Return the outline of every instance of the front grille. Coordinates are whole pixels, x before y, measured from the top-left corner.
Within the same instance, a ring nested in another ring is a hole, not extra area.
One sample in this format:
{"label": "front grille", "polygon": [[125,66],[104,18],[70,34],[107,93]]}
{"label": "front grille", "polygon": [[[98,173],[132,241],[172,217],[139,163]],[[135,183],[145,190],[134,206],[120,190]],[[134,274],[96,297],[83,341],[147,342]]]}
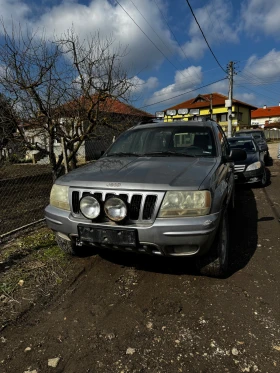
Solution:
{"label": "front grille", "polygon": [[234,165],[234,171],[237,172],[243,172],[245,169],[245,165]]}
{"label": "front grille", "polygon": [[74,214],[79,214],[80,209],[79,208],[79,192],[77,191],[73,191],[72,196],[72,205]]}
{"label": "front grille", "polygon": [[130,220],[138,220],[139,216],[140,209],[142,198],[142,196],[140,195],[133,195],[131,201],[129,209],[129,214]]}
{"label": "front grille", "polygon": [[143,211],[143,218],[144,220],[148,219],[147,220],[151,219],[151,218],[153,214],[156,202],[157,196],[153,195],[148,195],[146,198]]}
{"label": "front grille", "polygon": [[151,222],[155,220],[158,211],[162,200],[164,196],[164,192],[155,192],[117,191],[116,193],[112,193],[112,191],[96,190],[83,189],[83,190],[71,188],[71,192],[72,196],[71,201],[71,208],[73,215],[77,218],[85,219],[80,212],[79,203],[81,198],[87,195],[92,195],[100,201],[103,202],[110,198],[114,196],[118,196],[128,204],[128,221],[133,222]]}

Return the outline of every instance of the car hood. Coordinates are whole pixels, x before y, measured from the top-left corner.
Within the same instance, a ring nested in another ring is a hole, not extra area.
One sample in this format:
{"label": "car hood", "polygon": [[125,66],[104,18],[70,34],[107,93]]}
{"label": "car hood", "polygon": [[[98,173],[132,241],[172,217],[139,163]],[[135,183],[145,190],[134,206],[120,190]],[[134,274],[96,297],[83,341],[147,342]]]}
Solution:
{"label": "car hood", "polygon": [[239,161],[235,162],[234,163],[238,165],[242,165],[246,164],[247,165],[251,164],[260,160],[259,153],[255,152],[246,152],[247,156],[246,160]]}
{"label": "car hood", "polygon": [[89,187],[114,189],[118,188],[122,189],[155,190],[177,189],[181,188],[194,190],[207,188],[207,181],[211,177],[213,168],[217,162],[217,158],[198,158],[176,157],[108,157],[110,158],[103,157],[97,161],[77,169],[59,178],[56,182],[58,184],[67,185],[75,187]]}

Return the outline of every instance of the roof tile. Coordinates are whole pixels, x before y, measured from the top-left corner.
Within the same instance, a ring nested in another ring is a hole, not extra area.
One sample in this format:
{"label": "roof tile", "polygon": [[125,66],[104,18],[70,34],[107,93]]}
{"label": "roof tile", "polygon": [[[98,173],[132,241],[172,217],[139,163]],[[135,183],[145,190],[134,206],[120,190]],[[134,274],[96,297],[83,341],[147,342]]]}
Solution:
{"label": "roof tile", "polygon": [[270,117],[280,117],[280,106],[272,106],[274,107],[260,108],[251,112],[251,117],[252,119]]}
{"label": "roof tile", "polygon": [[[188,109],[193,108],[204,108],[209,101],[209,107],[210,105],[210,96],[211,94],[205,94],[203,95],[199,95],[196,97],[171,107],[165,110],[173,109],[188,108]],[[212,93],[212,102],[212,106],[223,106],[225,105],[225,101],[229,98],[219,93]],[[257,107],[251,105],[235,99],[233,99],[233,103],[239,104],[243,106],[247,106],[253,110],[257,109]],[[195,102],[195,100],[199,97],[203,98],[206,100],[203,102]]]}

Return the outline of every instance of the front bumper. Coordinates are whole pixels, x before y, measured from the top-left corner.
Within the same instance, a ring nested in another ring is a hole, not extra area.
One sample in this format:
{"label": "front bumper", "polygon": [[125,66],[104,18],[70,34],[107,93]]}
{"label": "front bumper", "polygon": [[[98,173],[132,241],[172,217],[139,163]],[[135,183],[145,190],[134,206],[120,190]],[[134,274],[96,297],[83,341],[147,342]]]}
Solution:
{"label": "front bumper", "polygon": [[263,176],[264,171],[265,171],[263,167],[259,169],[251,171],[237,172],[234,174],[235,182],[238,183],[242,184],[249,183],[247,184],[253,183],[260,182]]}
{"label": "front bumper", "polygon": [[[212,244],[218,229],[221,214],[217,213],[205,216],[167,219],[165,218],[157,218],[153,224],[147,225],[141,224],[119,225],[112,222],[93,223],[89,220],[74,218],[69,211],[62,210],[49,205],[45,210],[45,215],[48,227],[55,231],[67,236],[78,245],[89,244],[94,246],[120,250],[141,252],[155,255],[172,256],[191,256],[202,255],[208,251]],[[107,244],[106,241],[98,243],[91,241],[89,233],[82,236],[79,232],[78,225],[89,229],[83,230],[86,232],[93,228],[104,229],[105,235],[107,230],[134,230],[137,238],[137,244],[132,246],[118,241],[114,244]]]}

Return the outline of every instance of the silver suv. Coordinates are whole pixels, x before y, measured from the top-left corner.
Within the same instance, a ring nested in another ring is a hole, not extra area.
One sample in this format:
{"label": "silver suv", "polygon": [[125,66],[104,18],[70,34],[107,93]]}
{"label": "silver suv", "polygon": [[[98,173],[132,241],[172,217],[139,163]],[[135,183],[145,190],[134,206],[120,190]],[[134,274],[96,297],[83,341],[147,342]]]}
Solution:
{"label": "silver suv", "polygon": [[72,254],[77,254],[83,245],[156,255],[180,257],[196,257],[197,267],[203,275],[220,276],[226,272],[228,264],[228,206],[234,206],[234,180],[233,161],[245,159],[246,153],[239,149],[231,150],[225,135],[218,123],[211,121],[198,122],[188,121],[139,124],[123,133],[110,147],[100,159],[73,171],[57,179],[51,191],[50,203],[45,210],[46,221],[49,227],[55,231],[58,244],[65,251]]}

